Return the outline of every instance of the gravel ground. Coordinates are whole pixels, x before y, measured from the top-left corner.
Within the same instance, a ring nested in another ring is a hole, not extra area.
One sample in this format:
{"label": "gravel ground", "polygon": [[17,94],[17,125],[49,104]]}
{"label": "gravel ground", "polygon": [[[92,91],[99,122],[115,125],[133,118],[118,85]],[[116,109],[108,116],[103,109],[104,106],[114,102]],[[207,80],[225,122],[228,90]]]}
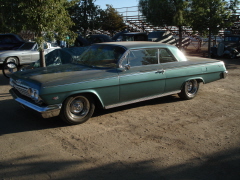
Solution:
{"label": "gravel ground", "polygon": [[139,179],[184,180],[188,179],[213,180],[240,179],[240,81],[240,59],[224,60],[230,75],[225,79],[207,84],[201,84],[197,97],[192,100],[185,101],[176,96],[170,96],[107,110],[97,111],[91,119],[84,124],[73,126],[67,126],[58,117],[45,119],[34,113],[24,110],[13,100],[8,91],[10,87],[6,78],[0,73],[0,108],[1,112],[0,141],[0,179],[8,180],[43,179],[79,179],[83,180],[102,179]]}

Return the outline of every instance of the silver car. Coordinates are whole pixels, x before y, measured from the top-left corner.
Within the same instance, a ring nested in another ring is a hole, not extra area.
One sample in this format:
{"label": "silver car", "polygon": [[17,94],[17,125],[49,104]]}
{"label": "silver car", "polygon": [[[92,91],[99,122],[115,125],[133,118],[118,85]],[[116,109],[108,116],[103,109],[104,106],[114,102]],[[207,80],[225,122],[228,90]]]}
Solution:
{"label": "silver car", "polygon": [[[13,62],[17,64],[17,65],[28,64],[36,61],[39,59],[39,55],[38,46],[36,42],[27,42],[23,44],[19,49],[15,50],[1,51],[0,54],[0,64],[2,64],[5,62]],[[53,44],[49,43],[45,43],[44,46],[44,51],[45,55],[54,50],[60,48],[59,46],[54,46]]]}

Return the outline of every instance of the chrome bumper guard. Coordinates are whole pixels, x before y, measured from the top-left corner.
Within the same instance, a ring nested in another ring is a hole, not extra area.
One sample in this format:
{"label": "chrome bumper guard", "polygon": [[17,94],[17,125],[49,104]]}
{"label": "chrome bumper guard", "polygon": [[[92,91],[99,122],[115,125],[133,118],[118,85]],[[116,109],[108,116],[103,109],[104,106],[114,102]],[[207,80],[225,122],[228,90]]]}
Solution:
{"label": "chrome bumper guard", "polygon": [[48,105],[50,106],[41,107],[32,103],[29,102],[17,96],[15,92],[14,93],[13,89],[9,89],[11,90],[9,91],[14,99],[22,105],[38,112],[42,115],[43,118],[48,118],[56,116],[58,116],[60,112],[62,104]]}
{"label": "chrome bumper guard", "polygon": [[228,71],[224,71],[222,74],[222,78],[225,79],[228,75]]}

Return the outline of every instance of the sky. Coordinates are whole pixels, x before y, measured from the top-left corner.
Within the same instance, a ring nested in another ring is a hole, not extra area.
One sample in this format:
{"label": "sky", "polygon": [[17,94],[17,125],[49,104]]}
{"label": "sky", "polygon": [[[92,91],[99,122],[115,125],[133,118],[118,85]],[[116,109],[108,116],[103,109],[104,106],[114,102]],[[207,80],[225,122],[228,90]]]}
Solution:
{"label": "sky", "polygon": [[113,6],[113,8],[118,8],[127,7],[136,6],[138,5],[138,1],[140,0],[96,0],[94,4],[97,5],[99,5],[101,9],[106,9],[106,4],[109,4]]}

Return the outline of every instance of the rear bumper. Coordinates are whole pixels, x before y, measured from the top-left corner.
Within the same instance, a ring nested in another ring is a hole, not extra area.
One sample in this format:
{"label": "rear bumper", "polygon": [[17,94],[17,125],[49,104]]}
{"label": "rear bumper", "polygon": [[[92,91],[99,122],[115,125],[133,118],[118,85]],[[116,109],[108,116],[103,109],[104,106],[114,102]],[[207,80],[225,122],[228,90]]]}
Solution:
{"label": "rear bumper", "polygon": [[16,93],[15,93],[13,89],[9,89],[11,90],[8,92],[10,92],[12,96],[15,100],[16,101],[25,107],[27,107],[41,114],[43,118],[48,118],[56,116],[58,116],[60,112],[62,104],[58,104],[46,106],[42,107],[32,103],[25,100],[20,97],[18,97]]}
{"label": "rear bumper", "polygon": [[225,79],[228,75],[228,71],[224,71],[222,74],[222,78]]}

